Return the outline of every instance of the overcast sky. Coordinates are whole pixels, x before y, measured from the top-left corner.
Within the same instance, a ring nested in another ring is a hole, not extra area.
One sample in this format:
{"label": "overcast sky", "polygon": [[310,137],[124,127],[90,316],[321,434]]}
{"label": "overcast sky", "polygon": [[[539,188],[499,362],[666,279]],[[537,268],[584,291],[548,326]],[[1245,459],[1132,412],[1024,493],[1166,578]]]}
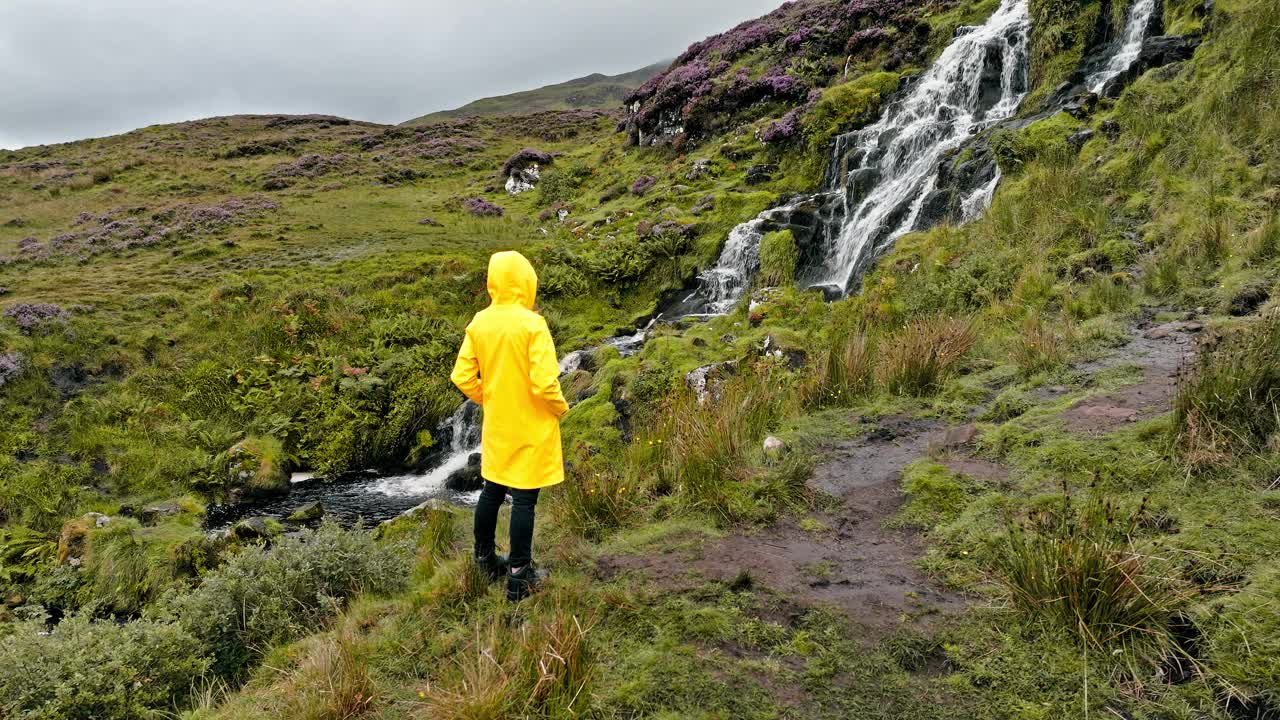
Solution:
{"label": "overcast sky", "polygon": [[0,149],[114,134],[152,124],[239,113],[324,113],[391,124],[479,98],[523,90],[596,72],[620,74],[678,54],[690,43],[778,6],[780,0],[421,0],[0,0]]}

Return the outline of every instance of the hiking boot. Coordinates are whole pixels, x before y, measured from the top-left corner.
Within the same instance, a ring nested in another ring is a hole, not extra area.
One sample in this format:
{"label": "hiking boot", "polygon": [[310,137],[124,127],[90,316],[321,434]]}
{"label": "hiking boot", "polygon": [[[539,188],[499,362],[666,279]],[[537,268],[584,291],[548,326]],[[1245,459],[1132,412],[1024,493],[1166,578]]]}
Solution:
{"label": "hiking boot", "polygon": [[545,579],[549,576],[548,572],[531,563],[516,572],[510,572],[507,577],[507,597],[509,601],[518,602],[539,590]]}
{"label": "hiking boot", "polygon": [[509,570],[509,565],[507,557],[491,552],[488,555],[476,557],[476,564],[482,574],[491,582],[497,582],[507,575]]}

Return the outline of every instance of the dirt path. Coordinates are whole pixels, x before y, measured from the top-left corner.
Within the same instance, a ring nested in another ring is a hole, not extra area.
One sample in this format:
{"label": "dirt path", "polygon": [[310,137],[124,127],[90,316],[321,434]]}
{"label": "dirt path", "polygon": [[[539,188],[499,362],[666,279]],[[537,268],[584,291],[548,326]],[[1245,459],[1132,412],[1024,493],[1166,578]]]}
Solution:
{"label": "dirt path", "polygon": [[[597,571],[606,578],[629,572],[642,572],[660,585],[673,588],[692,587],[707,580],[771,590],[790,607],[826,605],[837,608],[863,629],[862,638],[871,645],[906,625],[924,627],[966,607],[963,596],[939,587],[914,566],[925,548],[916,533],[890,526],[904,502],[899,483],[904,467],[930,455],[958,473],[986,480],[1004,480],[1008,469],[972,455],[968,447],[976,431],[972,425],[947,428],[941,422],[889,416],[874,430],[858,438],[818,449],[823,458],[809,484],[839,499],[837,508],[801,519],[787,518],[760,532],[708,540],[691,548],[659,555],[601,557]],[[1108,357],[1076,368],[1088,376],[1129,363],[1143,368],[1143,377],[1138,383],[1081,401],[1062,414],[1070,431],[1097,435],[1168,411],[1176,388],[1176,377],[1203,326],[1191,321],[1157,325],[1146,321],[1137,327],[1130,342]]]}
{"label": "dirt path", "polygon": [[1136,364],[1143,369],[1143,380],[1114,392],[1092,397],[1077,404],[1063,413],[1067,430],[1078,433],[1101,434],[1113,431],[1127,424],[1147,419],[1169,411],[1176,391],[1179,371],[1194,353],[1195,338],[1204,328],[1200,323],[1187,321],[1156,325],[1148,322],[1139,325],[1131,342],[1113,355],[1100,361],[1083,365],[1080,369],[1091,374],[1124,364]]}
{"label": "dirt path", "polygon": [[946,433],[940,422],[887,417],[877,429],[861,437],[823,448],[825,460],[816,470],[810,484],[840,499],[838,509],[811,515],[803,528],[795,519],[784,519],[760,533],[731,535],[683,552],[654,556],[628,556],[601,559],[600,570],[607,575],[641,570],[661,585],[679,587],[706,580],[770,589],[790,604],[802,606],[824,605],[838,608],[866,631],[862,636],[870,645],[907,623],[927,625],[941,615],[963,608],[963,598],[936,586],[913,565],[923,552],[922,542],[910,531],[885,527],[904,503],[898,484],[903,467],[927,454],[931,444],[942,441]]}

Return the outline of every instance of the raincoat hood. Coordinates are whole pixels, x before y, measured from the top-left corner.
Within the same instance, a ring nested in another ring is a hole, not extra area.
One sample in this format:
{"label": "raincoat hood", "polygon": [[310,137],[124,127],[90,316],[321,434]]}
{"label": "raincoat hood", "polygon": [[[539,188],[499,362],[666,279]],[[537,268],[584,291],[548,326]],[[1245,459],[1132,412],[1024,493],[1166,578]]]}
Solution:
{"label": "raincoat hood", "polygon": [[489,261],[487,285],[489,295],[495,305],[519,305],[530,311],[534,308],[538,286],[537,274],[529,261],[519,252],[512,251],[496,252]]}

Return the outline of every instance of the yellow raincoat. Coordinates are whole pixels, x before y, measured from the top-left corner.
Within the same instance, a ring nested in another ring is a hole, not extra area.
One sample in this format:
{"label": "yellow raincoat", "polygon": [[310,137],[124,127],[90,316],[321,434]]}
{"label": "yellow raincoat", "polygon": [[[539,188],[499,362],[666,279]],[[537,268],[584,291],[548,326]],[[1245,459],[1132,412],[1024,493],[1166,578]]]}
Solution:
{"label": "yellow raincoat", "polygon": [[516,251],[494,253],[488,267],[488,291],[493,303],[475,316],[467,331],[450,379],[466,396],[484,408],[481,475],[486,479],[515,489],[534,489],[558,484],[564,480],[563,456],[559,420],[568,410],[558,379],[560,374],[555,347],[545,320],[533,310],[538,284],[537,275],[528,260]]}

